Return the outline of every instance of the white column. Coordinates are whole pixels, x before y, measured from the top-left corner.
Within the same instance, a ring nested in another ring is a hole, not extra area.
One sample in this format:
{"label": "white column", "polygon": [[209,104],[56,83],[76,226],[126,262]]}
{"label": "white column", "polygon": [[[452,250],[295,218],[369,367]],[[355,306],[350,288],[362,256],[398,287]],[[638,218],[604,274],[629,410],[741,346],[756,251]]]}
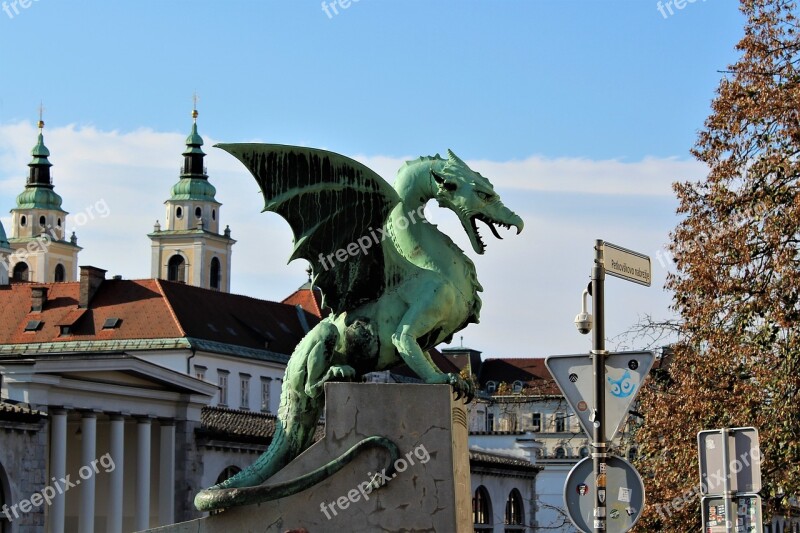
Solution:
{"label": "white column", "polygon": [[115,414],[110,417],[110,448],[109,452],[114,464],[114,470],[109,473],[109,489],[108,498],[107,529],[108,533],[122,533],[123,511],[124,449],[124,427],[125,421],[122,415]]}
{"label": "white column", "polygon": [[79,533],[94,533],[95,503],[95,474],[92,468],[92,463],[96,458],[96,425],[97,419],[95,413],[83,413],[81,421],[82,448],[81,455],[81,464],[79,472],[79,478],[81,486],[80,498]]}
{"label": "white column", "polygon": [[150,496],[151,428],[151,422],[149,418],[139,418],[137,425],[137,463],[136,486],[135,511],[135,527],[138,532],[149,528]]}
{"label": "white column", "polygon": [[159,485],[159,525],[168,525],[174,523],[175,491],[175,422],[171,420],[165,420],[160,422],[160,462]]}
{"label": "white column", "polygon": [[[47,483],[59,483],[66,475],[67,427],[67,412],[63,409],[50,409],[51,433],[50,443],[51,459],[50,471],[51,479]],[[55,495],[49,508],[51,533],[64,533],[65,523],[65,497],[63,492]]]}

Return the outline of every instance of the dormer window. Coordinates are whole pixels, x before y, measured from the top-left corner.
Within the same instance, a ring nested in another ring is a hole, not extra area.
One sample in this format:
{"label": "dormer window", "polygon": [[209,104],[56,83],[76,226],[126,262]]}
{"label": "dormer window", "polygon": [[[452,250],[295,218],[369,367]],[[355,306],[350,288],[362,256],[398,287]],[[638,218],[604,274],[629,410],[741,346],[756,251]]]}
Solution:
{"label": "dormer window", "polygon": [[497,383],[494,381],[488,381],[486,384],[486,391],[491,394],[495,393],[497,389]]}
{"label": "dormer window", "polygon": [[512,387],[512,392],[518,394],[522,392],[523,388],[523,383],[518,380],[513,382]]}

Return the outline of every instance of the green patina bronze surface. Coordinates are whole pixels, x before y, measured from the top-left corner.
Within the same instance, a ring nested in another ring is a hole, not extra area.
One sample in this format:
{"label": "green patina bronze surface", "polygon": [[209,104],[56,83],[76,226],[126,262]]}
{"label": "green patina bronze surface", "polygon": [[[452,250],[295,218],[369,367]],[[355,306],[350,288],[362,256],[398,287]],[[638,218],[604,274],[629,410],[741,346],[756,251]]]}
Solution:
{"label": "green patina bronze surface", "polygon": [[210,510],[273,500],[304,490],[340,469],[365,447],[381,447],[389,451],[390,467],[398,455],[396,445],[378,435],[358,443],[339,458],[302,477],[277,485],[261,485],[311,445],[324,404],[324,382],[358,379],[368,372],[389,369],[405,362],[425,383],[449,383],[459,396],[473,397],[473,385],[455,374],[443,374],[428,357],[427,349],[451,340],[454,333],[479,320],[481,288],[472,262],[453,241],[425,219],[423,209],[431,198],[457,214],[476,254],[486,251],[475,222],[483,221],[499,239],[495,226],[523,228],[523,220],[502,204],[491,183],[448,150],[448,158],[424,157],[408,162],[400,169],[393,188],[370,169],[352,159],[323,150],[269,144],[223,144],[218,146],[243,162],[257,180],[265,199],[265,211],[275,211],[288,221],[294,233],[294,250],[290,259],[304,258],[312,264],[315,285],[320,287],[331,313],[302,339],[289,360],[284,379],[276,431],[269,449],[251,466],[222,483],[200,492],[194,501],[198,510]]}

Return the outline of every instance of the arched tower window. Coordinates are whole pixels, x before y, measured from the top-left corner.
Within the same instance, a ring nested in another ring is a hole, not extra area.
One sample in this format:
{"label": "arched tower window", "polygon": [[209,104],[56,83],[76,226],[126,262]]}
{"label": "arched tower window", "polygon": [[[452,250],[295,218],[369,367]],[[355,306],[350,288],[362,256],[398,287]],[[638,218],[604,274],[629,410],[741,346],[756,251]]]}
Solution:
{"label": "arched tower window", "polygon": [[168,280],[170,281],[185,282],[185,261],[183,257],[176,254],[171,257],[168,263]]}
{"label": "arched tower window", "polygon": [[221,472],[216,481],[216,484],[220,484],[228,479],[241,472],[241,468],[233,465],[227,467]]}
{"label": "arched tower window", "polygon": [[564,448],[562,447],[557,447],[555,450],[555,458],[559,459],[563,459],[566,458],[566,452]]}
{"label": "arched tower window", "polygon": [[[515,488],[510,492],[506,503],[505,518],[505,524],[510,525],[524,525],[523,506],[523,501],[520,492]],[[507,531],[513,531],[517,528],[507,529]]]}
{"label": "arched tower window", "polygon": [[62,264],[58,264],[55,268],[54,277],[54,281],[57,282],[61,282],[65,281],[65,269]]}
{"label": "arched tower window", "polygon": [[46,225],[46,217],[42,215],[39,219],[39,224],[41,227],[45,227]]}
{"label": "arched tower window", "polygon": [[202,210],[199,206],[195,208],[195,217],[197,218],[201,218],[202,216]]}
{"label": "arched tower window", "polygon": [[29,281],[29,266],[24,262],[19,262],[14,266],[13,273],[13,279],[17,281]]}
{"label": "arched tower window", "polygon": [[476,490],[472,501],[473,509],[474,532],[489,532],[493,531],[492,522],[492,513],[490,497],[485,487],[481,485]]}
{"label": "arched tower window", "polygon": [[210,270],[210,287],[213,289],[220,290],[221,274],[221,267],[220,262],[218,258],[214,257],[211,261]]}
{"label": "arched tower window", "polygon": [[181,207],[179,205],[177,208],[176,206],[175,214],[176,218],[181,219],[183,215],[183,211]]}

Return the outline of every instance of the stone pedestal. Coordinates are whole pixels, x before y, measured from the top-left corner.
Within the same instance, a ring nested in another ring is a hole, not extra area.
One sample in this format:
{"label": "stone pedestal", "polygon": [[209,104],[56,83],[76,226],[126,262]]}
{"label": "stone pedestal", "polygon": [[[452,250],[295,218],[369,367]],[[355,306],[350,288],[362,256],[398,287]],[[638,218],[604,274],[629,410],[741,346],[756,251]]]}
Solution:
{"label": "stone pedestal", "polygon": [[381,449],[369,449],[327,480],[298,494],[272,502],[227,510],[219,514],[192,521],[150,530],[161,533],[280,533],[304,527],[308,532],[364,532],[387,531],[472,532],[471,499],[467,436],[467,413],[462,401],[455,401],[448,385],[331,383],[326,385],[326,436],[297,458],[267,483],[273,483],[298,477],[336,458],[365,437],[376,435],[387,437],[399,447],[402,458],[397,461],[397,474],[378,489],[368,493],[365,484],[388,465],[387,452]]}

